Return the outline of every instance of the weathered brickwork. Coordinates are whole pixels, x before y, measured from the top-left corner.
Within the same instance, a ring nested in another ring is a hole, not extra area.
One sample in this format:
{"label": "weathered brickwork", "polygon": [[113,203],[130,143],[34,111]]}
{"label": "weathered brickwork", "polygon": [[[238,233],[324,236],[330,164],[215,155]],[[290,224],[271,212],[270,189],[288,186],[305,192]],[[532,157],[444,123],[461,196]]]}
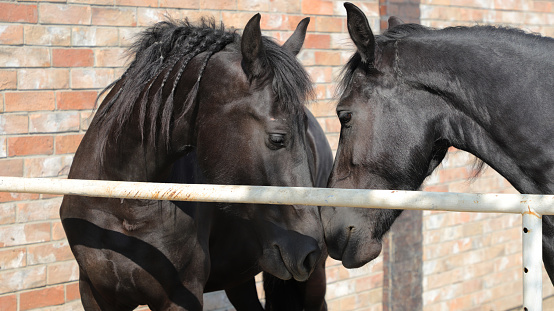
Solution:
{"label": "weathered brickwork", "polygon": [[[521,306],[522,302],[522,274],[521,215],[489,213],[457,213],[424,211],[422,227],[423,237],[423,252],[422,256],[423,268],[423,310],[505,310]],[[486,167],[474,181],[469,181],[475,174],[475,158],[465,152],[452,148],[438,171],[428,178],[424,190],[430,191],[484,193],[518,193],[510,184],[490,167]],[[543,297],[554,295],[554,288],[543,270]]]}
{"label": "weathered brickwork", "polygon": [[[98,92],[120,75],[128,61],[125,51],[137,33],[165,17],[197,19],[202,16],[213,16],[230,27],[241,28],[257,12],[262,13],[262,30],[283,43],[303,17],[312,17],[303,51],[299,56],[314,81],[317,97],[310,106],[327,132],[334,150],[337,146],[339,127],[334,111],[334,82],[352,50],[345,27],[345,12],[340,2],[320,0],[228,0],[222,1],[200,0],[56,0],[52,1],[0,1],[0,175],[30,177],[66,177],[73,155],[88,126]],[[46,195],[0,193],[0,310],[26,310],[48,307],[64,310],[80,309],[78,287],[78,268],[70,251],[57,214],[62,197]],[[382,298],[382,259],[360,269],[346,270],[336,261],[328,260],[328,302],[332,310],[374,310],[380,308]],[[229,304],[223,293],[206,294],[206,310],[229,309]],[[378,4],[376,0],[363,2],[362,7],[377,26]],[[262,299],[261,285],[258,281]]]}
{"label": "weathered brickwork", "polygon": [[[0,175],[30,177],[66,177],[75,151],[91,119],[95,99],[100,90],[120,75],[128,61],[124,52],[138,32],[165,17],[196,19],[207,15],[223,21],[228,27],[242,28],[253,14],[261,12],[263,33],[282,42],[287,39],[301,19],[307,16],[312,17],[303,50],[298,56],[313,79],[317,97],[310,106],[325,131],[333,149],[337,148],[340,126],[334,113],[336,80],[354,48],[348,37],[343,1],[315,0],[81,0],[0,1]],[[403,220],[415,230],[394,230],[385,243],[384,254],[363,268],[348,270],[332,259],[327,261],[327,297],[329,310],[504,310],[521,305],[521,238],[519,216],[492,214],[422,212]],[[78,283],[78,268],[69,249],[58,215],[61,196],[0,193],[0,310],[80,310]],[[387,27],[386,21],[390,15],[436,27],[465,24],[495,23],[514,26],[554,36],[554,4],[547,0],[368,0],[354,1],[368,16],[372,29],[377,33]],[[471,183],[466,180],[472,173],[471,158],[464,152],[453,150],[438,171],[427,180],[425,190],[467,192],[514,192],[506,181],[489,169]],[[222,292],[205,295],[205,310],[232,310]],[[552,295],[554,290],[546,280],[544,296]],[[262,300],[263,295],[259,278],[258,287]],[[400,273],[410,276],[408,283]]]}

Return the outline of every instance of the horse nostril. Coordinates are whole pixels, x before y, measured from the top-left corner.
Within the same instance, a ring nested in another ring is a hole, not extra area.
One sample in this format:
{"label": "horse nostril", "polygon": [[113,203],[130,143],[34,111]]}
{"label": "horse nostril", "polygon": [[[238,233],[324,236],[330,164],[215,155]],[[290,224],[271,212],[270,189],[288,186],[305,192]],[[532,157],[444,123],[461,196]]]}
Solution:
{"label": "horse nostril", "polygon": [[320,252],[318,251],[312,251],[312,252],[308,254],[304,260],[303,265],[304,269],[309,273],[311,273],[318,261],[320,256]]}

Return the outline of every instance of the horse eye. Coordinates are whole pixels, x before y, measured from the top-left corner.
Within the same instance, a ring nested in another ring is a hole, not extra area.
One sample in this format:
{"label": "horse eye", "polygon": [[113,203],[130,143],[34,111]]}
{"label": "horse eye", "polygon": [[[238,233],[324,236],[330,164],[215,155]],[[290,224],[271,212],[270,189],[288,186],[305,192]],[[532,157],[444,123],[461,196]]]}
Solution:
{"label": "horse eye", "polygon": [[281,148],[285,146],[285,135],[283,134],[270,134],[269,136],[269,140],[270,142],[274,147]]}
{"label": "horse eye", "polygon": [[350,121],[352,117],[352,112],[342,111],[338,113],[338,117],[342,125],[346,125]]}

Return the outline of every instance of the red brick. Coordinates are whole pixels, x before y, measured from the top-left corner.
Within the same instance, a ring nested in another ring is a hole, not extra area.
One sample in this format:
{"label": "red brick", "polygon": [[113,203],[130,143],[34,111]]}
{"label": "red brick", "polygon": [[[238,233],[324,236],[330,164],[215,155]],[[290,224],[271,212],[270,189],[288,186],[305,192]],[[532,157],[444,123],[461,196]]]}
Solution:
{"label": "red brick", "polygon": [[136,8],[114,8],[96,7],[92,7],[92,24],[95,25],[122,26],[137,26]]}
{"label": "red brick", "polygon": [[62,222],[53,222],[52,225],[52,240],[58,241],[56,240],[66,239],[65,232],[61,223]]}
{"label": "red brick", "polygon": [[23,134],[28,133],[29,120],[27,115],[0,114],[0,131],[4,134]]}
{"label": "red brick", "polygon": [[0,293],[8,293],[20,290],[23,290],[35,288],[46,285],[46,266],[35,266],[22,269],[16,269],[4,271],[0,271],[0,280],[3,280],[0,283]]}
{"label": "red brick", "polygon": [[323,66],[340,66],[341,64],[341,56],[340,52],[336,51],[317,51],[314,53],[316,65],[317,64]]}
{"label": "red brick", "polygon": [[241,11],[248,11],[263,12],[267,12],[269,9],[269,2],[271,1],[263,0],[238,0],[237,3],[237,9]]}
{"label": "red brick", "polygon": [[13,70],[0,70],[0,90],[4,90],[15,89],[17,88],[17,71]]}
{"label": "red brick", "polygon": [[67,240],[44,244],[40,244],[28,246],[27,257],[27,261],[28,265],[32,265],[50,263],[60,261],[65,261],[74,259],[74,258],[68,243]]}
{"label": "red brick", "polygon": [[335,103],[334,103],[330,101],[320,101],[322,100],[311,103],[308,107],[309,109],[315,117],[331,117],[336,116],[335,109]]}
{"label": "red brick", "polygon": [[22,177],[23,175],[23,160],[21,159],[0,159],[0,174],[1,176]]}
{"label": "red brick", "polygon": [[79,285],[80,284],[76,282],[74,283],[66,284],[66,302],[68,302],[74,300],[80,299]]}
{"label": "red brick", "polygon": [[34,223],[32,224],[23,224],[4,226],[0,227],[0,247],[22,245],[50,241],[50,223]]}
{"label": "red brick", "polygon": [[434,192],[448,192],[448,186],[446,185],[435,185],[431,186],[425,186],[423,189],[423,191]]}
{"label": "red brick", "polygon": [[314,34],[308,33],[305,40],[304,44],[304,48],[326,49],[330,48],[330,45],[331,39],[330,35],[324,34]]}
{"label": "red brick", "polygon": [[41,158],[25,158],[25,177],[57,177],[67,175],[72,161],[72,157],[68,155],[64,156],[53,156]]}
{"label": "red brick", "polygon": [[18,4],[4,3],[0,3],[0,22],[20,22],[37,23],[38,19],[37,5]]}
{"label": "red brick", "polygon": [[123,48],[112,48],[108,49],[97,49],[95,52],[96,67],[126,67],[128,63],[129,59],[126,54],[127,49]]}
{"label": "red brick", "polygon": [[61,132],[78,131],[80,126],[80,117],[78,112],[67,112],[38,113],[30,115],[29,125],[31,133],[50,133]]}
{"label": "red brick", "polygon": [[74,88],[84,89],[91,88],[104,88],[116,79],[113,69],[90,69],[92,68],[82,69],[78,68],[71,71],[71,87]]}
{"label": "red brick", "polygon": [[174,8],[185,8],[196,9],[200,7],[199,2],[199,0],[159,0],[159,7],[161,8],[165,7]]}
{"label": "red brick", "polygon": [[[296,29],[296,28],[299,23],[304,17],[302,16],[295,16],[279,14],[264,14],[261,21],[261,26],[262,30],[283,30],[288,32],[287,34],[283,33],[277,33],[271,36],[276,39],[280,39],[281,43],[284,43],[292,34],[292,30]],[[315,24],[310,23],[308,27],[308,31],[313,31],[315,28]]]}
{"label": "red brick", "polygon": [[59,305],[65,303],[65,297],[64,299],[65,292],[63,284],[57,286],[25,292],[20,294],[20,311],[44,307]]}
{"label": "red brick", "polygon": [[234,0],[222,0],[218,1],[208,0],[199,0],[200,2],[200,8],[203,9],[224,10],[235,10],[236,8],[236,1]]}
{"label": "red brick", "polygon": [[316,31],[321,32],[342,32],[343,30],[343,23],[346,23],[345,22],[344,18],[330,17],[316,16],[315,21],[315,27]]}
{"label": "red brick", "polygon": [[59,218],[59,206],[60,208],[62,197],[58,197],[53,199],[43,200],[28,202],[21,202],[17,203],[17,207],[18,215],[17,221],[22,223],[26,223],[34,221],[47,220],[54,220]]}
{"label": "red brick", "polygon": [[44,45],[67,46],[71,45],[71,29],[69,26],[43,25],[28,25],[24,27],[25,39],[25,44],[30,45]]}
{"label": "red brick", "polygon": [[117,28],[90,27],[72,27],[72,45],[77,46],[117,46],[119,43],[119,32]]}
{"label": "red brick", "polygon": [[0,25],[0,44],[11,45],[16,45],[23,44],[23,26],[21,25]]}
{"label": "red brick", "polygon": [[[157,7],[158,5],[158,0],[115,0],[115,6],[124,6],[143,7]],[[186,1],[181,1],[184,2]]]}
{"label": "red brick", "polygon": [[18,89],[23,90],[50,89],[64,89],[69,87],[69,69],[50,69],[20,69],[18,72]]}
{"label": "red brick", "polygon": [[45,48],[24,47],[20,47],[0,46],[0,67],[46,67],[50,66],[50,53],[49,49]]}
{"label": "red brick", "polygon": [[302,3],[302,12],[303,14],[312,15],[333,15],[334,13],[333,3],[332,1],[320,0],[303,0]]}
{"label": "red brick", "polygon": [[53,91],[35,92],[32,91],[28,92],[5,92],[5,112],[13,112],[18,111],[25,112],[30,111],[55,110],[55,97]]}
{"label": "red brick", "polygon": [[11,295],[0,296],[0,310],[9,311],[16,311],[17,309],[17,295],[13,294],[9,294]]}
{"label": "red brick", "polygon": [[80,126],[81,130],[82,130],[86,131],[90,125],[91,122],[94,116],[94,113],[92,112],[86,111],[82,111],[80,114],[80,120],[81,118]]}
{"label": "red brick", "polygon": [[40,15],[40,19],[41,23],[54,24],[90,24],[91,20],[91,10],[90,6],[71,5],[61,4],[50,4],[46,3],[41,5],[39,9]]}
{"label": "red brick", "polygon": [[[33,200],[35,200],[39,198],[39,194],[23,193],[16,193],[0,192],[0,203],[16,201]],[[0,223],[2,223],[1,220]]]}
{"label": "red brick", "polygon": [[75,153],[84,135],[82,134],[78,134],[74,135],[70,135],[56,136],[55,139],[55,150],[56,154],[60,154]]}
{"label": "red brick", "polygon": [[74,260],[70,260],[68,261],[58,262],[48,265],[47,270],[47,284],[56,284],[69,282],[78,280],[79,274],[79,268],[77,262]]}
{"label": "red brick", "polygon": [[325,121],[325,128],[326,132],[340,133],[341,125],[338,119],[339,118],[326,118]]}
{"label": "red brick", "polygon": [[89,67],[94,65],[94,52],[90,49],[53,49],[52,54],[52,65],[55,67]]}
{"label": "red brick", "polygon": [[533,9],[536,11],[548,13],[552,12],[553,8],[552,6],[552,2],[548,1],[534,1],[533,4]]}
{"label": "red brick", "polygon": [[[27,253],[25,248],[13,248],[11,249],[0,249],[0,270],[4,270],[25,267],[26,265],[26,255]],[[1,302],[0,305],[1,307]]]}
{"label": "red brick", "polygon": [[96,91],[62,91],[56,93],[56,97],[57,107],[58,110],[74,110],[93,109],[96,102],[96,98],[98,94]]}
{"label": "red brick", "polygon": [[278,1],[269,1],[270,3],[270,7],[269,11],[271,12],[292,13],[301,13],[301,1],[293,0],[282,0]]}
{"label": "red brick", "polygon": [[453,181],[463,180],[467,180],[470,176],[468,169],[465,167],[460,167],[462,168],[458,168],[444,169],[439,171],[438,173],[441,184],[442,183]]}
{"label": "red brick", "polygon": [[13,157],[13,156],[36,155],[42,155],[53,154],[54,145],[52,136],[23,136],[19,137],[8,137],[8,156]]}
{"label": "red brick", "polygon": [[310,68],[306,68],[306,70],[314,83],[328,83],[332,82],[332,69],[329,67],[308,67]]}
{"label": "red brick", "polygon": [[[250,13],[236,12],[222,12],[221,14],[223,23],[228,27],[234,27],[238,29],[243,29],[248,21],[252,18],[253,14],[249,12]],[[262,19],[264,18],[262,15]]]}

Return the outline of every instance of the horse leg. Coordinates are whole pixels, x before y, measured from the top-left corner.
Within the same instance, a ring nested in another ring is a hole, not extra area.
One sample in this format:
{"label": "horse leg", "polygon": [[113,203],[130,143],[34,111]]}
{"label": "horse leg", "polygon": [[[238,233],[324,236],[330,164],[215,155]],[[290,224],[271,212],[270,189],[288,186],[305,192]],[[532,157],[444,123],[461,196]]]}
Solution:
{"label": "horse leg", "polygon": [[543,232],[542,242],[543,244],[543,260],[546,270],[551,281],[554,286],[554,215],[544,215],[542,218],[543,222],[542,226]]}
{"label": "horse leg", "polygon": [[228,298],[237,311],[250,311],[248,310],[257,311],[262,311],[264,310],[259,300],[258,295],[256,290],[255,279],[251,278],[246,282],[232,288],[225,289]]}
{"label": "horse leg", "polygon": [[79,288],[81,299],[81,301],[85,311],[91,311],[102,310],[98,302],[95,298],[95,294],[92,286],[89,280],[83,277],[81,272],[81,276],[79,282]]}
{"label": "horse leg", "polygon": [[326,287],[326,282],[325,263],[327,256],[325,256],[316,267],[309,279],[305,282],[300,283],[300,290],[304,292],[304,311],[327,311],[327,307],[325,299]]}
{"label": "horse leg", "polygon": [[89,311],[105,311],[128,310],[132,310],[136,307],[129,307],[115,306],[105,301],[101,295],[92,285],[89,279],[81,273],[79,281],[79,288],[80,292],[81,300],[84,310]]}
{"label": "horse leg", "polygon": [[325,301],[326,285],[325,262],[327,255],[326,254],[320,260],[315,269],[306,282],[300,282],[293,279],[284,281],[264,272],[264,287],[266,298],[266,303],[265,307],[266,311],[291,311],[295,310],[316,311],[327,311],[327,306]]}

